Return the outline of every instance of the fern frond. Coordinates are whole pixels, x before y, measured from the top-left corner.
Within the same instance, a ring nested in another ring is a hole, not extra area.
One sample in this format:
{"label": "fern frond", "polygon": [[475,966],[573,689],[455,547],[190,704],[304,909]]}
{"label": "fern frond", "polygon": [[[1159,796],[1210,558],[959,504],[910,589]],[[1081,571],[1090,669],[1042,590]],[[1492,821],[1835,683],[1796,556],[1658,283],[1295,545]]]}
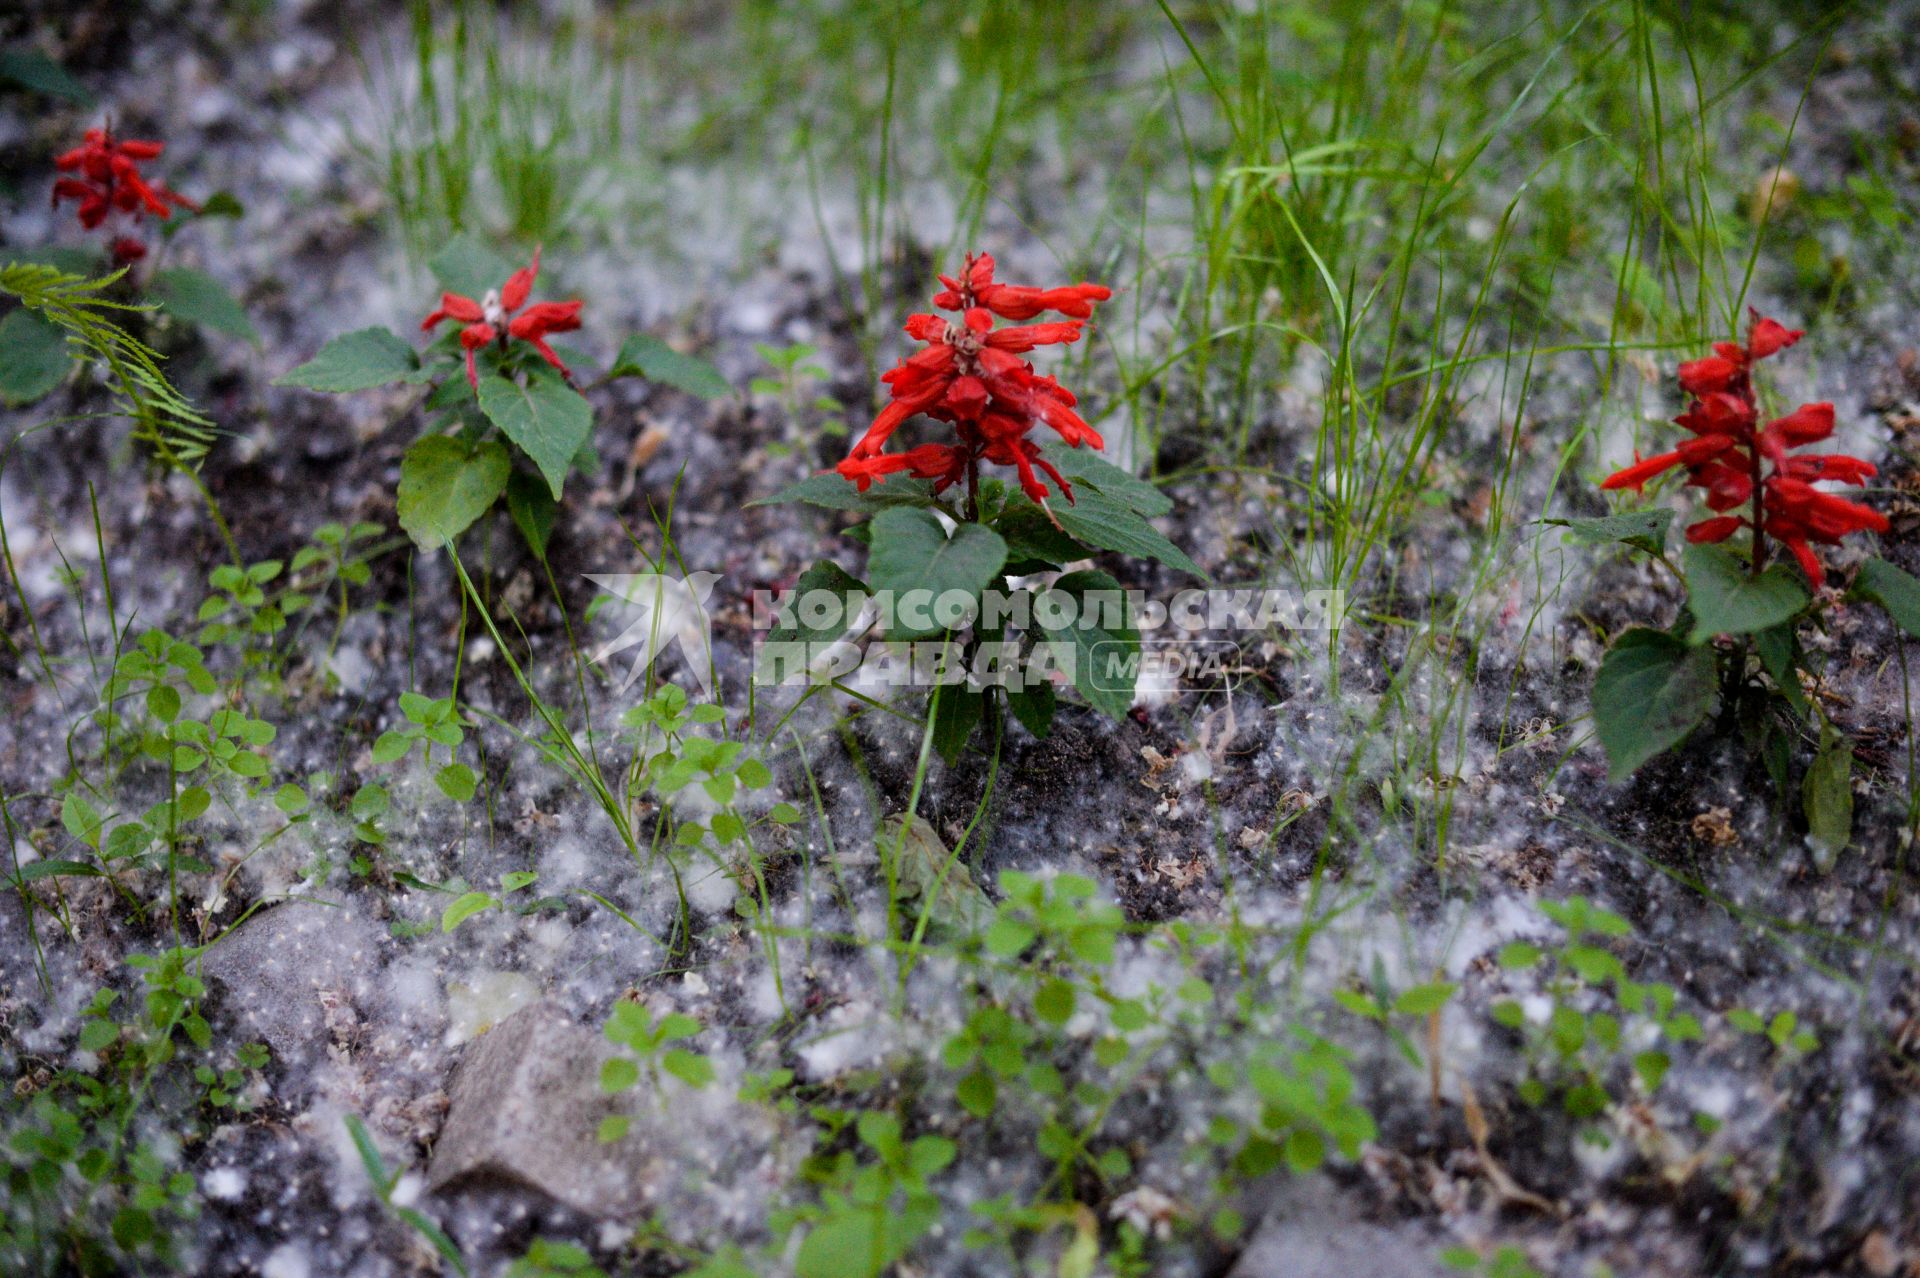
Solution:
{"label": "fern frond", "polygon": [[64,331],[72,358],[78,363],[104,363],[107,368],[120,411],[135,423],[135,434],[170,465],[195,469],[217,436],[215,424],[196,409],[167,379],[159,366],[163,357],[114,321],[114,312],[146,312],[155,308],[99,296],[125,273],[121,271],[93,280],[45,264],[13,262],[0,268],[0,292],[10,293]]}

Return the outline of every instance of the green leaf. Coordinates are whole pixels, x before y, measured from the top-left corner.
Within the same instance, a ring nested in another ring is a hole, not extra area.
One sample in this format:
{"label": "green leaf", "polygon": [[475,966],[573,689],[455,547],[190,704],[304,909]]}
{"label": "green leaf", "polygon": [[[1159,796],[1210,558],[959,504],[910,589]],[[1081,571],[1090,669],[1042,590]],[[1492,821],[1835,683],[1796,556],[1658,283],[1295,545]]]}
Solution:
{"label": "green leaf", "polygon": [[1412,987],[1402,992],[1393,1002],[1393,1012],[1412,1015],[1428,1015],[1441,1009],[1452,995],[1456,988],[1452,983],[1439,982]]}
{"label": "green leaf", "polygon": [[1071,483],[1089,485],[1143,517],[1152,518],[1169,513],[1174,502],[1156,486],[1108,462],[1093,449],[1086,447],[1071,447],[1058,439],[1042,445],[1041,452]]}
{"label": "green leaf", "polygon": [[449,543],[487,511],[504,490],[512,468],[507,448],[495,440],[473,443],[440,434],[419,440],[403,457],[397,507],[400,524],[422,550],[431,551]]}
{"label": "green leaf", "polygon": [[975,1117],[984,1119],[991,1115],[997,1103],[997,1084],[991,1073],[984,1070],[975,1070],[960,1079],[956,1087],[956,1098],[962,1107]]}
{"label": "green leaf", "polygon": [[661,1069],[692,1087],[702,1088],[711,1084],[717,1076],[717,1071],[709,1058],[699,1053],[677,1048],[663,1052],[660,1059]]}
{"label": "green leaf", "polygon": [[1576,545],[1623,543],[1656,554],[1664,553],[1668,529],[1674,517],[1672,509],[1649,508],[1622,512],[1600,517],[1542,520],[1547,525],[1566,529],[1566,540]]}
{"label": "green leaf", "polygon": [[967,937],[981,930],[995,914],[992,902],[978,886],[969,867],[953,855],[932,825],[917,815],[905,819],[904,832],[900,816],[887,819],[877,832],[876,845],[882,857],[892,862],[901,901],[917,901],[910,912],[914,927],[922,914],[927,916],[929,937]]}
{"label": "green leaf", "polygon": [[884,1215],[875,1211],[851,1206],[817,1224],[803,1240],[794,1262],[797,1278],[875,1278],[893,1258],[893,1252],[883,1235]]}
{"label": "green leaf", "polygon": [[451,932],[463,921],[480,912],[497,907],[499,903],[495,897],[485,892],[474,891],[463,894],[447,907],[443,914],[441,928],[443,932]]}
{"label": "green leaf", "polygon": [[63,99],[81,106],[90,106],[94,100],[92,93],[61,65],[35,49],[27,48],[0,50],[0,80],[49,96]]}
{"label": "green leaf", "polygon": [[[1132,623],[1131,606],[1116,580],[1104,572],[1089,570],[1063,575],[1036,603],[1033,616],[1061,661],[1071,670],[1074,685],[1091,706],[1116,719],[1124,717],[1133,703],[1140,648],[1138,632]],[[1072,623],[1058,628],[1048,626],[1049,596],[1061,601],[1060,612],[1071,611]],[[1120,616],[1111,616],[1116,605]]]}
{"label": "green leaf", "polygon": [[541,368],[529,371],[525,386],[505,376],[487,376],[480,379],[478,401],[483,413],[535,462],[557,502],[572,461],[592,432],[593,416],[589,402],[557,375]]}
{"label": "green leaf", "polygon": [[1808,604],[1808,592],[1792,569],[1777,564],[1755,578],[1740,559],[1722,547],[1714,544],[1689,545],[1683,553],[1683,569],[1689,593],[1689,607],[1695,621],[1689,640],[1695,645],[1707,642],[1717,634],[1746,634],[1764,630],[1792,619]]}
{"label": "green leaf", "polygon": [[13,880],[17,885],[45,878],[65,876],[98,877],[102,871],[85,863],[64,859],[50,859],[31,862],[21,867],[17,876]]}
{"label": "green leaf", "polygon": [[158,684],[149,688],[146,697],[147,710],[156,719],[164,723],[171,723],[180,713],[182,702],[179,692],[169,684]]}
{"label": "green leaf", "polygon": [[923,506],[932,504],[931,484],[927,481],[903,476],[895,476],[884,482],[872,485],[866,494],[861,494],[852,483],[834,471],[823,471],[790,485],[776,494],[747,503],[749,508],[801,502],[836,510],[871,513],[898,506]]}
{"label": "green leaf", "polygon": [[602,1091],[611,1094],[628,1090],[637,1084],[639,1077],[639,1067],[633,1059],[623,1056],[616,1056],[605,1060],[601,1066],[599,1084]]}
{"label": "green leaf", "polygon": [[1076,990],[1071,984],[1063,980],[1055,978],[1047,981],[1040,986],[1034,998],[1034,1013],[1043,1021],[1056,1025],[1064,1024],[1074,1013],[1076,1002]]}
{"label": "green leaf", "polygon": [[[799,576],[788,604],[781,609],[782,618],[767,634],[768,643],[798,642],[810,644],[831,642],[843,636],[857,619],[868,592],[864,584],[831,560],[819,560]],[[810,595],[815,597],[813,609],[801,607]],[[820,596],[826,595],[842,602],[836,607]]]}
{"label": "green leaf", "polygon": [[1635,627],[1618,638],[1603,660],[1592,690],[1595,727],[1610,764],[1610,779],[1618,782],[1647,760],[1679,743],[1708,715],[1716,699],[1714,658],[1711,649],[1691,646],[1668,633]]}
{"label": "green leaf", "polygon": [[943,760],[950,766],[958,762],[975,730],[980,724],[985,713],[986,692],[959,684],[938,688],[938,699],[929,703],[934,715],[933,746]]}
{"label": "green leaf", "polygon": [[1009,685],[1007,689],[1008,705],[1015,719],[1037,738],[1044,739],[1049,735],[1057,704],[1056,692],[1051,682],[1044,679],[1037,679],[1018,687]]}
{"label": "green leaf", "polygon": [[1045,511],[1023,494],[1016,492],[1009,497],[992,525],[1008,543],[1009,563],[1016,564],[1031,561],[1057,565],[1088,557],[1093,553],[1055,526]]}
{"label": "green leaf", "polygon": [[1860,568],[1851,593],[1879,604],[1902,630],[1913,638],[1920,638],[1920,580],[1884,560],[1870,558]]}
{"label": "green leaf", "polygon": [[1852,752],[1848,739],[1828,728],[1823,734],[1821,745],[1803,780],[1802,799],[1808,823],[1808,838],[1813,850],[1815,862],[1822,871],[1829,870],[1850,841],[1853,817],[1853,796],[1851,784]]}
{"label": "green leaf", "polygon": [[1517,941],[1506,944],[1499,952],[1497,962],[1504,969],[1523,969],[1531,967],[1540,961],[1542,954],[1538,947],[1528,942]]}
{"label": "green leaf", "polygon": [[0,320],[0,401],[10,406],[19,406],[39,400],[59,386],[73,365],[63,330],[31,309],[19,307]]}
{"label": "green leaf", "polygon": [[529,547],[540,560],[545,560],[558,509],[554,495],[539,479],[523,471],[516,471],[509,481],[506,493],[509,515]]}
{"label": "green leaf", "polygon": [[623,343],[609,376],[616,377],[636,375],[708,399],[721,398],[731,393],[732,388],[721,373],[708,361],[677,351],[655,336],[637,332]]}
{"label": "green leaf", "polygon": [[61,814],[63,826],[72,837],[89,846],[97,848],[105,818],[91,802],[78,790],[70,790],[62,801]]}
{"label": "green leaf", "polygon": [[259,345],[258,334],[243,308],[218,280],[206,272],[191,268],[170,268],[156,273],[149,284],[148,296],[174,317]]}
{"label": "green leaf", "polygon": [[1155,560],[1205,580],[1206,575],[1191,559],[1156,530],[1137,512],[1101,491],[1078,491],[1075,503],[1070,505],[1063,500],[1049,505],[1061,527],[1067,534],[1088,545]]}
{"label": "green leaf", "polygon": [[490,290],[503,286],[516,267],[476,237],[463,233],[457,235],[429,260],[428,267],[443,289],[478,301]]}
{"label": "green leaf", "polygon": [[435,778],[436,785],[448,798],[461,803],[469,802],[475,795],[477,788],[477,777],[471,768],[456,761],[440,769]]}
{"label": "green leaf", "polygon": [[[868,568],[873,588],[893,592],[896,610],[893,632],[907,638],[941,633],[931,608],[940,595],[952,591],[976,595],[995,579],[1006,561],[1006,544],[996,533],[977,524],[960,524],[950,538],[932,513],[921,509],[897,508],[883,511],[872,520],[874,534]],[[914,611],[902,603],[922,603],[926,625],[916,626],[900,613]]]}
{"label": "green leaf", "polygon": [[302,387],[322,392],[341,393],[363,390],[396,382],[420,383],[429,379],[432,373],[422,368],[416,351],[402,339],[386,328],[370,327],[334,337],[310,360],[277,379],[273,385]]}

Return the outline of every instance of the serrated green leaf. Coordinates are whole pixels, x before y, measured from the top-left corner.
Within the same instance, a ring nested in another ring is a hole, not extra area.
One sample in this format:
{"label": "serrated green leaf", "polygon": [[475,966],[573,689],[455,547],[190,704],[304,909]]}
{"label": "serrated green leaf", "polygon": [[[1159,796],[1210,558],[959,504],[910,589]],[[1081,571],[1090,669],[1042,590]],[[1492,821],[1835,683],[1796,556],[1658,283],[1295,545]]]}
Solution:
{"label": "serrated green leaf", "polygon": [[432,373],[422,368],[415,349],[387,328],[371,327],[340,335],[328,341],[314,357],[276,380],[273,385],[302,387],[328,393],[354,392],[394,383],[420,383],[430,379]]}
{"label": "serrated green leaf", "polygon": [[428,261],[429,269],[444,290],[479,300],[490,290],[503,286],[516,267],[487,245],[470,234],[458,234]]}
{"label": "serrated green leaf", "polygon": [[1715,544],[1689,545],[1683,553],[1683,570],[1689,593],[1689,606],[1694,622],[1689,641],[1697,645],[1708,641],[1718,634],[1748,634],[1784,623],[1799,613],[1808,604],[1808,592],[1791,568],[1777,564],[1756,577],[1734,554]]}
{"label": "serrated green leaf", "polygon": [[178,318],[257,345],[259,341],[258,333],[241,305],[218,280],[206,272],[191,268],[170,268],[156,273],[148,285],[148,297],[168,313]]}
{"label": "serrated green leaf", "polygon": [[570,466],[591,434],[594,418],[588,401],[556,374],[543,369],[529,370],[525,386],[503,375],[480,378],[478,400],[481,411],[533,461],[550,486],[552,497],[558,501]]}
{"label": "serrated green leaf", "polygon": [[1803,780],[1802,801],[1808,824],[1808,840],[1812,846],[1816,863],[1821,870],[1828,870],[1851,840],[1853,816],[1852,769],[1852,750],[1847,738],[1828,729],[1824,734],[1821,745]]}
{"label": "serrated green leaf", "polygon": [[539,559],[545,560],[557,514],[558,505],[551,490],[537,478],[524,472],[515,472],[509,482],[506,494],[509,515],[529,547]]}
{"label": "serrated green leaf", "polygon": [[931,484],[927,481],[905,476],[895,476],[884,482],[873,484],[864,495],[852,483],[834,471],[823,471],[792,484],[773,495],[747,503],[749,508],[800,502],[835,510],[870,513],[899,506],[924,506],[932,503]]}
{"label": "serrated green leaf", "polygon": [[[1090,705],[1113,718],[1123,718],[1133,703],[1140,650],[1139,634],[1132,622],[1131,607],[1117,581],[1105,572],[1087,570],[1061,576],[1036,604],[1033,616],[1057,655],[1059,664],[1070,669],[1075,687]],[[1056,627],[1049,626],[1049,596],[1061,600],[1060,614],[1073,616],[1072,624]],[[1117,625],[1110,615],[1116,600],[1120,613]]]}
{"label": "serrated green leaf", "polygon": [[1068,535],[1091,546],[1155,560],[1204,580],[1207,576],[1188,556],[1156,530],[1139,514],[1128,506],[1098,490],[1077,491],[1075,503],[1053,502],[1050,506],[1061,527]]}
{"label": "serrated green leaf", "polygon": [[1592,690],[1595,727],[1610,764],[1610,779],[1618,782],[1651,758],[1681,742],[1710,713],[1717,695],[1713,654],[1709,648],[1690,646],[1668,633],[1635,627],[1618,638],[1603,660]]}
{"label": "serrated green leaf", "polygon": [[0,402],[10,406],[25,405],[39,400],[59,386],[73,366],[64,331],[31,309],[19,307],[0,320]]}
{"label": "serrated green leaf", "polygon": [[[767,634],[767,643],[824,643],[839,639],[851,628],[869,594],[866,585],[831,560],[819,560],[799,576],[790,598],[781,609],[781,618]],[[813,609],[801,607],[809,596],[815,596]],[[821,596],[830,596],[841,603],[836,608]]]}
{"label": "serrated green leaf", "polygon": [[1059,440],[1051,440],[1041,446],[1042,454],[1072,483],[1089,485],[1143,517],[1152,518],[1169,513],[1174,502],[1156,486],[1111,463],[1090,447],[1072,447]]}
{"label": "serrated green leaf", "polygon": [[1674,511],[1662,508],[1648,508],[1595,517],[1542,520],[1545,525],[1565,528],[1567,541],[1577,545],[1623,543],[1657,554],[1664,553],[1668,528],[1674,519]]}
{"label": "serrated green leaf", "polygon": [[[994,532],[977,524],[960,524],[950,537],[929,511],[906,508],[884,510],[873,519],[874,537],[867,570],[875,591],[891,591],[895,601],[894,634],[906,637],[921,637],[941,633],[932,615],[934,602],[947,591],[977,595],[997,577],[1006,560],[1006,543]],[[915,625],[907,614],[913,613],[918,602],[925,625]]]}
{"label": "serrated green leaf", "polygon": [[32,48],[0,49],[0,79],[49,96],[63,99],[81,106],[89,106],[95,101],[92,93],[59,63]]}
{"label": "serrated green leaf", "polygon": [[430,551],[450,542],[486,512],[505,489],[512,467],[507,448],[496,440],[473,443],[437,434],[418,441],[403,457],[397,507],[400,525],[423,550]]}
{"label": "serrated green leaf", "polygon": [[732,388],[718,369],[705,360],[679,352],[651,334],[636,333],[624,342],[609,375],[614,377],[638,375],[649,381],[667,385],[703,398],[721,398],[731,393]]}
{"label": "serrated green leaf", "polygon": [[1900,628],[1913,638],[1920,638],[1920,580],[1884,560],[1870,558],[1861,567],[1852,589],[1852,594],[1872,601],[1880,605]]}

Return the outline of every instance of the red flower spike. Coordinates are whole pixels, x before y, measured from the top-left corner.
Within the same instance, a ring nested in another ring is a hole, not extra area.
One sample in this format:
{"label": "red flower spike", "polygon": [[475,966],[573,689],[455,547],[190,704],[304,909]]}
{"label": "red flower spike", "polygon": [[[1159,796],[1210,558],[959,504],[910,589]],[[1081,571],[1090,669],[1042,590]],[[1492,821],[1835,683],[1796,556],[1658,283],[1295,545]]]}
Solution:
{"label": "red flower spike", "polygon": [[581,300],[538,303],[523,310],[539,272],[540,250],[537,246],[530,265],[514,272],[500,289],[490,291],[479,301],[454,293],[442,293],[439,307],[422,321],[422,331],[429,331],[448,318],[465,325],[459,338],[465,353],[467,378],[477,395],[478,385],[475,351],[497,341],[504,347],[510,338],[525,341],[571,384],[572,372],[545,341],[548,335],[580,329]]}
{"label": "red flower spike", "polygon": [[[1789,456],[1789,450],[1830,438],[1836,426],[1832,403],[1808,403],[1760,428],[1751,372],[1753,364],[1795,344],[1804,334],[1752,312],[1747,344],[1716,343],[1714,356],[1681,364],[1678,375],[1681,386],[1692,396],[1687,410],[1674,420],[1693,434],[1674,450],[1636,462],[1601,481],[1602,490],[1641,489],[1650,479],[1678,466],[1688,470],[1687,485],[1705,489],[1707,506],[1717,514],[1686,529],[1691,543],[1721,543],[1742,527],[1753,528],[1755,571],[1765,564],[1768,538],[1785,545],[1814,586],[1824,584],[1824,572],[1811,544],[1836,544],[1851,532],[1887,532],[1888,518],[1872,508],[1813,487],[1819,481],[1859,484],[1878,473],[1872,463],[1844,454]],[[1723,514],[1751,502],[1754,508],[1748,515]]]}
{"label": "red flower spike", "polygon": [[[162,184],[148,181],[139,171],[139,164],[158,158],[164,150],[163,142],[115,138],[107,128],[87,129],[82,145],[55,157],[56,170],[72,175],[55,180],[51,198],[55,208],[68,199],[77,203],[76,218],[86,230],[97,229],[111,213],[120,212],[136,224],[148,215],[166,221],[178,207],[198,213],[199,205]],[[131,235],[120,234],[111,246],[115,263],[124,265],[145,256],[145,247]]]}
{"label": "red flower spike", "polygon": [[[1104,440],[1075,412],[1076,398],[1052,378],[1039,375],[1021,356],[1041,347],[1078,342],[1095,304],[1112,296],[1106,287],[1084,283],[1049,290],[996,283],[991,255],[970,255],[958,276],[939,275],[943,289],[932,298],[934,308],[959,314],[957,320],[930,313],[908,316],[903,331],[924,347],[881,376],[891,398],[836,470],[861,490],[902,470],[935,482],[936,494],[975,473],[981,461],[1015,468],[1023,493],[1039,504],[1051,495],[1042,473],[1071,504],[1072,489],[1027,435],[1036,424],[1052,428],[1069,446],[1103,448]],[[957,442],[922,446],[900,455],[883,451],[890,437],[907,419],[922,413],[953,426]],[[1027,320],[1051,310],[1071,318],[996,329],[994,319]]]}

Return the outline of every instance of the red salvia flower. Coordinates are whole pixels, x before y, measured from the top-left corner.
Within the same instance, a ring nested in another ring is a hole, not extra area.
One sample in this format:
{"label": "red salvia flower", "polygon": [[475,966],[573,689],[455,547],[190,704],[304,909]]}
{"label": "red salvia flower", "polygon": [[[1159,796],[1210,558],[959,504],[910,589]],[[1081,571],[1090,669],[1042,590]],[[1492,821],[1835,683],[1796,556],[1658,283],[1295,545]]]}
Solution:
{"label": "red salvia flower", "polygon": [[453,293],[443,293],[440,306],[421,323],[422,331],[432,331],[442,320],[453,319],[465,325],[459,337],[465,352],[467,377],[477,394],[478,386],[474,351],[496,341],[504,348],[510,337],[526,341],[571,384],[571,372],[545,340],[549,334],[579,330],[581,301],[537,303],[522,312],[539,271],[540,251],[537,247],[529,266],[513,273],[499,290],[491,290],[479,301]]}
{"label": "red salvia flower", "polygon": [[[55,168],[68,175],[55,181],[51,199],[56,208],[63,199],[77,201],[76,217],[89,231],[98,227],[112,214],[118,213],[137,223],[149,214],[166,221],[177,207],[199,212],[199,205],[156,181],[149,181],[140,174],[139,164],[158,158],[165,149],[162,142],[115,138],[109,129],[96,128],[85,131],[82,145],[56,157]],[[138,239],[123,234],[112,243],[115,261],[125,264],[145,256],[145,247]]]}
{"label": "red salvia flower", "polygon": [[1671,451],[1641,460],[1608,476],[1601,488],[1641,490],[1646,482],[1674,467],[1686,467],[1688,485],[1703,488],[1712,516],[1687,527],[1690,542],[1723,542],[1744,527],[1754,530],[1754,571],[1764,567],[1768,537],[1785,545],[1814,586],[1824,584],[1824,571],[1810,544],[1837,544],[1842,537],[1857,531],[1887,532],[1889,520],[1876,510],[1813,487],[1822,480],[1857,485],[1877,474],[1876,467],[1861,459],[1842,454],[1789,456],[1791,449],[1830,438],[1836,426],[1832,403],[1803,404],[1790,414],[1761,425],[1751,376],[1754,364],[1795,344],[1803,334],[1753,312],[1747,344],[1717,342],[1714,355],[1680,365],[1679,384],[1693,397],[1686,411],[1674,420],[1693,434]]}
{"label": "red salvia flower", "polygon": [[[981,461],[1015,468],[1024,494],[1042,504],[1050,493],[1035,471],[1044,472],[1071,504],[1072,489],[1027,435],[1034,425],[1046,424],[1071,446],[1104,447],[1104,440],[1075,411],[1076,397],[1020,357],[1042,346],[1077,342],[1095,304],[1111,297],[1109,288],[1086,283],[1047,290],[996,283],[991,255],[968,255],[962,277],[940,276],[944,289],[931,300],[936,308],[959,313],[957,321],[929,313],[910,316],[903,331],[926,346],[883,376],[891,399],[837,470],[861,491],[890,474],[906,471],[934,482],[936,494],[965,479],[972,489]],[[884,445],[901,424],[919,413],[953,425],[957,439],[953,444],[927,444],[904,453],[886,453]],[[1068,315],[1068,320],[995,328],[995,319],[1029,320],[1048,310]]]}

